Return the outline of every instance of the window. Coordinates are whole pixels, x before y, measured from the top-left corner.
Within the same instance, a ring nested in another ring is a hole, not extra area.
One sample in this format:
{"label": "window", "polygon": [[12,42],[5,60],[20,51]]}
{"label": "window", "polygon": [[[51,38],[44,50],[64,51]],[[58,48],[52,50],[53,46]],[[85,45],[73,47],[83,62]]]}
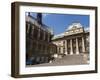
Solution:
{"label": "window", "polygon": [[59,53],[61,53],[61,48],[59,46]]}
{"label": "window", "polygon": [[74,39],[72,39],[73,47],[76,47],[76,40]]}
{"label": "window", "polygon": [[32,30],[32,24],[30,24],[29,29],[29,36],[31,36]]}
{"label": "window", "polygon": [[45,41],[48,41],[48,33],[45,33]]}
{"label": "window", "polygon": [[65,53],[65,46],[63,49],[63,53]]}
{"label": "window", "polygon": [[69,55],[70,53],[70,47],[68,47],[68,51],[67,51]]}
{"label": "window", "polygon": [[73,53],[76,53],[76,47],[73,47]]}
{"label": "window", "polygon": [[63,41],[63,45],[65,45],[65,41]]}
{"label": "window", "polygon": [[43,40],[44,37],[43,30],[40,29],[40,40]]}
{"label": "window", "polygon": [[36,26],[34,29],[34,35],[33,35],[36,40],[38,37],[38,28]]}
{"label": "window", "polygon": [[79,52],[82,53],[82,47],[79,47]]}
{"label": "window", "polygon": [[26,34],[28,31],[28,22],[26,22]]}

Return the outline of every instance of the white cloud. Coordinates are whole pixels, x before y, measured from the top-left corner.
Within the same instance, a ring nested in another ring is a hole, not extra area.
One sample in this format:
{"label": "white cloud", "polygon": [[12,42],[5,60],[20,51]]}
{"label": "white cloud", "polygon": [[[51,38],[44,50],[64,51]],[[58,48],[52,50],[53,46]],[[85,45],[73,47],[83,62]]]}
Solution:
{"label": "white cloud", "polygon": [[44,13],[43,15],[42,13],[43,17],[43,18],[47,17],[49,14]]}
{"label": "white cloud", "polygon": [[84,31],[89,31],[90,30],[89,27],[83,28],[86,30]]}

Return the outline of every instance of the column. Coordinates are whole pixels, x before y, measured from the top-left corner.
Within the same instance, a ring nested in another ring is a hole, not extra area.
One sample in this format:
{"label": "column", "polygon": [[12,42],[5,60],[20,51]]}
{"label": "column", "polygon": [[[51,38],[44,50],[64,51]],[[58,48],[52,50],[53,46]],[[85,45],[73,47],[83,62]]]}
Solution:
{"label": "column", "polygon": [[72,41],[72,38],[70,41],[70,55],[74,54],[73,53]]}
{"label": "column", "polygon": [[67,55],[68,54],[67,51],[67,40],[65,40],[65,54]]}
{"label": "column", "polygon": [[82,37],[82,52],[84,53],[85,52],[85,48],[84,37]]}
{"label": "column", "polygon": [[76,37],[76,54],[79,54],[79,48],[78,43],[78,39]]}

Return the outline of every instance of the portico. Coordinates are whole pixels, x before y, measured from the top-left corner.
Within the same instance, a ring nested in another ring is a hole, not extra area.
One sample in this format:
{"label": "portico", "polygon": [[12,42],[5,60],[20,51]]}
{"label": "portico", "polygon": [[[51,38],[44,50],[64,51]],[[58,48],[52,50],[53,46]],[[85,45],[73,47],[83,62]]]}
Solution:
{"label": "portico", "polygon": [[89,32],[86,32],[84,28],[85,27],[81,27],[83,26],[79,23],[72,23],[72,25],[70,25],[68,29],[64,32],[58,35],[54,36],[53,41],[52,42],[57,45],[57,49],[58,47],[57,52],[58,54],[73,55],[74,54],[78,55],[79,54],[83,54],[89,52],[89,49],[86,49],[90,46],[88,45],[87,47],[86,43],[90,44],[89,43],[89,41],[87,41],[87,38],[89,38]]}
{"label": "portico", "polygon": [[[62,45],[65,46],[65,52],[64,50],[65,53],[63,54],[67,54],[65,55],[70,54],[70,55],[75,54],[80,54],[85,52],[85,47],[84,38],[82,37],[78,37],[80,38],[77,37],[73,39],[72,39],[65,40],[65,44]],[[82,39],[80,43],[82,43],[82,45],[80,45],[81,48],[79,48],[79,43],[79,39]],[[71,42],[69,44],[68,41],[68,40]],[[68,49],[69,49],[70,50],[68,54]],[[68,48],[68,44],[70,46],[69,48]],[[83,50],[78,50],[81,49]]]}

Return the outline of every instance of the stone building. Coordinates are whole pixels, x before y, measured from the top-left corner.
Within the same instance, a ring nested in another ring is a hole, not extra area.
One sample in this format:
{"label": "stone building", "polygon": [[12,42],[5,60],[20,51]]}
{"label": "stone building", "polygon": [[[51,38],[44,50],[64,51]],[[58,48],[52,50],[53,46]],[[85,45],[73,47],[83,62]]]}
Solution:
{"label": "stone building", "polygon": [[56,53],[56,45],[51,42],[51,38],[53,37],[53,33],[52,29],[49,28],[51,27],[46,26],[48,25],[43,24],[42,19],[42,15],[41,13],[37,13],[37,18],[35,18],[28,13],[28,16],[27,14],[25,20],[26,18],[26,65],[30,65],[44,63],[49,62],[50,58],[51,60],[51,55],[53,55],[53,53]]}
{"label": "stone building", "polygon": [[66,30],[66,31],[60,34],[56,35],[52,38],[52,42],[56,45],[57,45],[57,54],[60,55],[67,55],[80,54],[84,54],[84,53],[88,54],[89,52],[89,29],[88,28],[86,29],[78,22],[74,22],[76,23],[73,23],[70,25],[69,26]]}

